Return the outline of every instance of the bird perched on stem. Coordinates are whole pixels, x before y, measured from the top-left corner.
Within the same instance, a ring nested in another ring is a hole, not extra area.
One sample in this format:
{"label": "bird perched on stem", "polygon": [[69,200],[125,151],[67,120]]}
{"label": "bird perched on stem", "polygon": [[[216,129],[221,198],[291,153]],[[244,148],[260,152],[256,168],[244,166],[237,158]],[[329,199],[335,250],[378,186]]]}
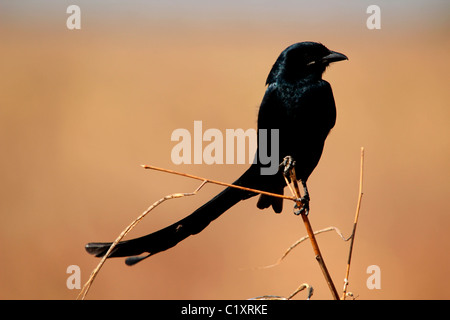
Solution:
{"label": "bird perched on stem", "polygon": [[[267,150],[278,150],[279,160],[289,156],[294,166],[297,178],[302,182],[304,194],[301,200],[303,206],[297,213],[308,214],[310,198],[306,183],[310,175],[317,165],[321,157],[325,141],[336,120],[336,107],[330,83],[322,79],[322,75],[330,63],[348,59],[344,54],[330,50],[320,43],[310,42],[302,42],[291,45],[281,53],[272,68],[266,80],[267,88],[259,109],[258,120],[258,132],[262,129],[278,133],[277,149],[271,140],[265,141],[270,145],[261,145],[262,138],[258,135],[258,149],[263,147]],[[163,229],[142,237],[119,242],[108,257],[131,257],[126,260],[127,265],[132,265],[154,254],[169,249],[188,237],[200,232],[223,213],[242,200],[255,196],[256,193],[234,188],[228,187],[223,191],[183,219]],[[232,184],[282,195],[286,184],[281,167],[275,174],[264,174],[262,169],[268,165],[261,159],[257,150],[255,162]],[[272,207],[277,214],[282,211],[282,199],[262,194],[257,203],[257,207],[261,209]],[[105,255],[112,243],[93,242],[86,245],[87,252],[98,257]],[[137,257],[144,253],[148,254]]]}

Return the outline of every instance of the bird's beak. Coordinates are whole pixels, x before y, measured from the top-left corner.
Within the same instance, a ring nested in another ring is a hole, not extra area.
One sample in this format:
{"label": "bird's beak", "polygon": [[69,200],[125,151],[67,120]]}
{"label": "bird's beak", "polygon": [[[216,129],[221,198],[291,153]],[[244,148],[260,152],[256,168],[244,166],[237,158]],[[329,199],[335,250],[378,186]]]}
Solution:
{"label": "bird's beak", "polygon": [[348,60],[348,57],[345,55],[344,54],[332,51],[329,52],[331,53],[327,55],[322,58],[322,61],[325,62],[329,63],[334,62],[345,60]]}

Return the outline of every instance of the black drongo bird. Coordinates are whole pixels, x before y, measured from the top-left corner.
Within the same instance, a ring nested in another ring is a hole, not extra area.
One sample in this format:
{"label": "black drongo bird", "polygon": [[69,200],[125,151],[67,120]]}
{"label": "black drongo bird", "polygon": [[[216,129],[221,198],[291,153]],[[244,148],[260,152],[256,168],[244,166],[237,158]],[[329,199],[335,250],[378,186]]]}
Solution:
{"label": "black drongo bird", "polygon": [[[309,203],[306,181],[318,163],[322,153],[325,140],[336,121],[336,111],[334,98],[330,84],[321,77],[329,63],[348,59],[345,55],[328,49],[323,44],[312,42],[302,42],[291,45],[282,52],[271,69],[266,82],[267,88],[260,107],[258,117],[258,129],[278,129],[279,160],[289,156],[293,158],[297,178],[302,182],[305,192],[303,199],[304,205],[303,209],[308,213]],[[131,257],[126,260],[127,265],[132,265],[154,254],[169,249],[189,236],[200,232],[223,213],[240,201],[258,195],[255,193],[228,187],[208,202],[183,219],[163,229],[142,237],[118,243],[111,253],[109,257]],[[261,170],[265,165],[259,158],[257,150],[256,160],[249,168],[234,184],[278,194],[282,194],[286,183],[281,169],[272,175],[263,174]],[[256,206],[261,209],[271,207],[278,213],[282,211],[282,199],[261,194]],[[104,256],[112,243],[88,243],[86,247],[87,252],[98,257]],[[258,148],[260,148],[260,137],[258,133]],[[136,257],[144,252],[148,255]]]}

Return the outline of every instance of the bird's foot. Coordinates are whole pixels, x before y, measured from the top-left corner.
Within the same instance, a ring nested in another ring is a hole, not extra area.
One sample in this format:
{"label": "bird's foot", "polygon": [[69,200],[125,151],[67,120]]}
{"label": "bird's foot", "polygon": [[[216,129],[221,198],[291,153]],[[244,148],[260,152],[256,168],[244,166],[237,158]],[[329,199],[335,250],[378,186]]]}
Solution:
{"label": "bird's foot", "polygon": [[289,177],[290,177],[290,172],[295,165],[295,162],[292,156],[287,156],[282,160],[284,161],[280,164],[280,168],[283,167],[284,167],[283,172],[284,176]]}
{"label": "bird's foot", "polygon": [[[297,215],[304,214],[306,217],[309,213],[309,209],[310,210],[309,204],[310,200],[309,195],[306,195],[299,199],[298,199],[294,207],[294,214]],[[301,204],[301,206],[298,205],[299,201]]]}

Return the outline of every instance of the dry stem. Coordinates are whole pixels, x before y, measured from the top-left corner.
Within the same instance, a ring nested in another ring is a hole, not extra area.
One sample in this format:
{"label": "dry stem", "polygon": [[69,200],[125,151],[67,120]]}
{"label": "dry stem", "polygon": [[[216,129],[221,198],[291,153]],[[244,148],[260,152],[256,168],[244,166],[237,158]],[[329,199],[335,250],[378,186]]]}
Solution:
{"label": "dry stem", "polygon": [[125,228],[112,244],[107,252],[102,258],[98,265],[92,272],[89,279],[84,285],[76,299],[84,299],[88,292],[95,278],[108,257],[116,245],[146,216],[149,212],[162,203],[167,200],[188,196],[195,195],[207,182],[205,179],[201,184],[196,190],[190,193],[177,193],[165,196],[154,203],[129,225]]}
{"label": "dry stem", "polygon": [[347,291],[350,268],[352,253],[353,249],[353,245],[355,237],[356,229],[358,221],[360,209],[362,197],[363,195],[363,179],[364,157],[364,149],[362,146],[361,151],[360,174],[359,189],[359,193],[356,211],[354,222],[353,229],[351,237],[350,246],[347,265],[345,278],[344,279],[344,285],[343,290],[342,299],[345,299]]}
{"label": "dry stem", "polygon": [[223,182],[205,178],[193,175],[175,171],[174,170],[166,169],[149,165],[143,165],[141,166],[145,169],[150,169],[163,172],[179,175],[186,177],[204,181],[211,183],[234,188],[266,195],[280,198],[290,200],[297,200],[293,197],[282,195],[259,190],[245,187],[237,185],[225,183]]}
{"label": "dry stem", "polygon": [[[309,239],[309,235],[306,235],[298,240],[290,246],[278,260],[273,264],[265,266],[259,267],[257,268],[260,269],[265,269],[274,267],[281,263],[284,258],[296,247],[304,241],[308,239]],[[350,237],[346,238],[343,234],[337,227],[331,226],[314,232],[314,235],[316,235],[334,230],[342,239],[342,240],[346,241],[350,240],[352,236],[350,234]]]}
{"label": "dry stem", "polygon": [[[339,296],[324,261],[323,257],[321,253],[312,228],[307,215],[303,213],[300,214],[302,218],[314,251],[315,257],[318,262],[326,281],[328,285],[334,300],[339,300]],[[299,189],[295,172],[295,168],[290,168],[290,177],[293,184],[294,190],[291,188],[289,183],[286,177],[285,178],[286,182],[288,185],[291,192],[294,192],[294,196],[299,200],[301,196]],[[297,200],[297,205],[299,208],[303,205],[301,201]]]}
{"label": "dry stem", "polygon": [[313,287],[306,283],[303,283],[290,295],[287,297],[277,296],[273,295],[269,295],[261,296],[250,299],[251,300],[291,300],[296,294],[305,289],[308,289],[307,301],[308,299],[309,301],[314,292]]}

